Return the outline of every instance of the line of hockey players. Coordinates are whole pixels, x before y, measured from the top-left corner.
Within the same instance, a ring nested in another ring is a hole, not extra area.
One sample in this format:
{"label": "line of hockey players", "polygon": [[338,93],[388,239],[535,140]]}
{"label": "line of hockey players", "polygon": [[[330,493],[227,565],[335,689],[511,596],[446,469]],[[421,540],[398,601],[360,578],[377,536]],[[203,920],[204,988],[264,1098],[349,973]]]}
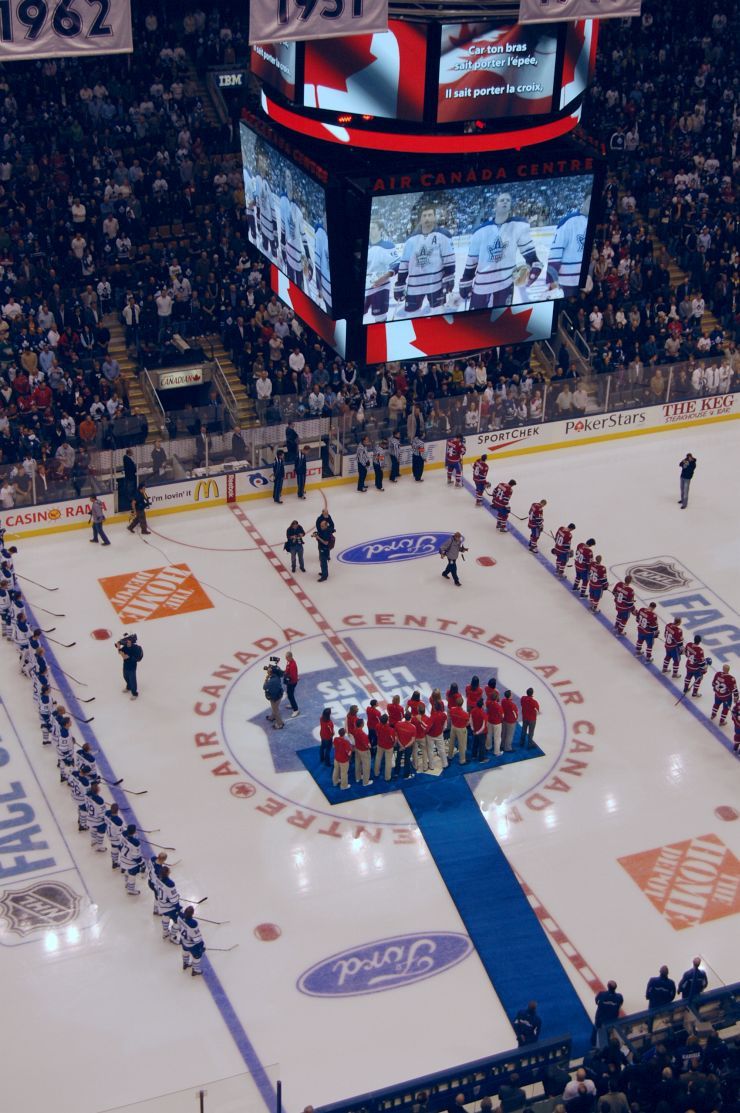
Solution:
{"label": "line of hockey players", "polygon": [[137,878],[143,874],[154,897],[154,914],[160,916],[163,939],[182,947],[182,969],[190,969],[193,976],[202,974],[202,958],[205,946],[193,906],[183,907],[164,852],[147,858],[136,825],[124,822],[117,803],[106,801],[101,790],[101,777],[91,743],[79,744],[73,733],[73,716],[52,695],[51,673],[42,642],[43,631],[29,623],[13,562],[15,547],[7,548],[4,543],[4,531],[0,529],[0,616],[3,639],[15,645],[22,674],[31,680],[40,726],[42,745],[54,748],[61,783],[67,786],[76,809],[78,832],[89,832],[92,850],[105,854],[107,838],[112,869],[121,872],[127,895],[138,896]]}
{"label": "line of hockey players", "polygon": [[[611,589],[602,555],[594,553],[595,539],[589,538],[574,545],[575,523],[571,522],[552,533],[556,575],[563,579],[572,559],[575,567],[572,590],[584,598],[588,597],[591,612],[597,613],[604,593]],[[662,635],[665,649],[662,672],[678,679],[681,657],[685,659],[686,669],[683,692],[699,699],[702,680],[713,663],[705,654],[700,633],[685,644],[681,617],[674,617],[673,621],[666,624]],[[637,628],[635,654],[652,663],[654,642],[661,637],[656,602],[638,608],[630,574],[611,588],[616,610],[614,630],[618,637],[624,636],[630,616],[634,615]],[[728,664],[714,674],[712,682],[714,697],[711,719],[719,718],[719,725],[723,727],[731,716],[734,727],[734,752],[740,754],[740,692]],[[497,532],[506,533],[511,501],[516,480],[497,483],[491,492],[491,506],[496,515]],[[460,436],[448,440],[446,456],[447,483],[462,487],[462,463],[465,452],[465,442]],[[548,500],[540,498],[531,504],[527,518],[530,552],[537,553],[539,540],[544,530],[544,511]],[[485,493],[489,490],[487,457],[484,453],[472,465],[476,507],[483,505]]]}
{"label": "line of hockey players", "polygon": [[418,225],[400,249],[388,236],[383,220],[376,217],[370,221],[364,309],[364,321],[383,322],[389,318],[391,292],[398,306],[391,320],[454,309],[480,309],[502,307],[512,303],[514,287],[531,288],[545,269],[550,290],[568,296],[576,291],[579,283],[587,228],[590,192],[587,188],[579,207],[566,213],[556,226],[546,263],[538,257],[529,222],[513,213],[511,192],[501,191],[492,202],[492,217],[474,231],[468,243],[464,267],[455,293],[457,261],[455,241],[449,230],[438,223],[438,205],[431,199],[420,203]]}

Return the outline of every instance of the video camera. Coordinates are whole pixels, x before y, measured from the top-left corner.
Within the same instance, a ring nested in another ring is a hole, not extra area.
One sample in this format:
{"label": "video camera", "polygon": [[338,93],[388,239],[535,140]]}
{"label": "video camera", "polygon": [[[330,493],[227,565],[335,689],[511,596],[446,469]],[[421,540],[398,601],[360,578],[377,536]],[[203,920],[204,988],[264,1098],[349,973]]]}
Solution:
{"label": "video camera", "polygon": [[268,664],[263,667],[263,671],[268,672],[273,670],[279,673],[281,672],[279,665],[280,660],[279,656],[270,656],[268,660]]}
{"label": "video camera", "polygon": [[115,647],[120,651],[127,643],[136,644],[138,640],[138,636],[135,634],[127,634],[129,633],[123,635],[119,641],[115,643]]}

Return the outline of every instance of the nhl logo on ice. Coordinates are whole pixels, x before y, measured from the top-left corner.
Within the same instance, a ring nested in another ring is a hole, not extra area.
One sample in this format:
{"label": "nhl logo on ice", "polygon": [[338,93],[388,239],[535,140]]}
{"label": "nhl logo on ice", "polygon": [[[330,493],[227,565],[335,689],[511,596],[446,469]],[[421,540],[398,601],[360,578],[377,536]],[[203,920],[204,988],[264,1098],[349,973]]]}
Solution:
{"label": "nhl logo on ice", "polygon": [[628,572],[639,586],[654,593],[678,589],[688,585],[692,582],[675,562],[660,558],[651,562],[639,562],[629,567]]}
{"label": "nhl logo on ice", "polygon": [[452,535],[448,533],[433,533],[416,533],[384,537],[347,548],[338,554],[339,562],[357,564],[396,562],[415,559],[436,554],[440,546]]}
{"label": "nhl logo on ice", "polygon": [[78,918],[82,901],[81,897],[65,884],[58,882],[38,881],[25,888],[4,892],[0,898],[0,917],[7,922],[8,930],[20,936],[26,936],[37,930],[62,927]]}
{"label": "nhl logo on ice", "polygon": [[461,962],[472,952],[472,944],[468,936],[458,933],[431,933],[405,935],[375,941],[334,955],[313,966],[300,977],[297,984],[299,991],[309,996],[336,997],[364,995],[380,992],[429,978]]}
{"label": "nhl logo on ice", "polygon": [[676,931],[740,913],[740,862],[718,836],[709,834],[620,858],[619,862],[650,901]]}

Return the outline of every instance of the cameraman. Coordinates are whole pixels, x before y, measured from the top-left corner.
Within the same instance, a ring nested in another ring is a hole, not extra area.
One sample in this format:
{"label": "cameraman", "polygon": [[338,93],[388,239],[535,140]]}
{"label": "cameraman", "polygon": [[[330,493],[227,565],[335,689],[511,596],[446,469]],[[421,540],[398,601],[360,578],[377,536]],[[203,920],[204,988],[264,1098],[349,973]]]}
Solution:
{"label": "cameraman", "polygon": [[457,559],[467,551],[463,543],[463,539],[462,534],[458,531],[445,541],[439,550],[439,554],[442,559],[447,559],[447,566],[441,575],[445,578],[449,578],[450,574],[456,586],[461,586],[457,570]]}
{"label": "cameraman", "polygon": [[125,683],[124,691],[129,691],[132,700],[138,698],[137,675],[137,665],[143,658],[143,651],[138,644],[137,635],[126,635],[116,643],[116,647],[123,660],[123,676]]}
{"label": "cameraman", "polygon": [[280,705],[283,695],[283,673],[278,664],[278,658],[271,658],[269,663],[265,668],[266,676],[263,688],[266,697],[270,704],[271,714],[266,717],[273,725],[273,729],[284,729],[284,723],[280,714]]}

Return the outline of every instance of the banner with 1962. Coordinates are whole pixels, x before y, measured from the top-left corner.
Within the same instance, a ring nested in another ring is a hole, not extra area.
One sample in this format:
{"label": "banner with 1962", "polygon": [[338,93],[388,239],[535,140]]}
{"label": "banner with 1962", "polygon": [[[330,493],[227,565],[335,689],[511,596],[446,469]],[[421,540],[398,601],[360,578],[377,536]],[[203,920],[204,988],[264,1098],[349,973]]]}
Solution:
{"label": "banner with 1962", "polygon": [[130,0],[0,0],[0,62],[21,61],[52,57],[95,55],[129,52],[133,51]]}
{"label": "banner with 1962", "polygon": [[252,0],[250,7],[249,44],[293,40],[304,40],[372,33],[388,30],[388,0]]}

